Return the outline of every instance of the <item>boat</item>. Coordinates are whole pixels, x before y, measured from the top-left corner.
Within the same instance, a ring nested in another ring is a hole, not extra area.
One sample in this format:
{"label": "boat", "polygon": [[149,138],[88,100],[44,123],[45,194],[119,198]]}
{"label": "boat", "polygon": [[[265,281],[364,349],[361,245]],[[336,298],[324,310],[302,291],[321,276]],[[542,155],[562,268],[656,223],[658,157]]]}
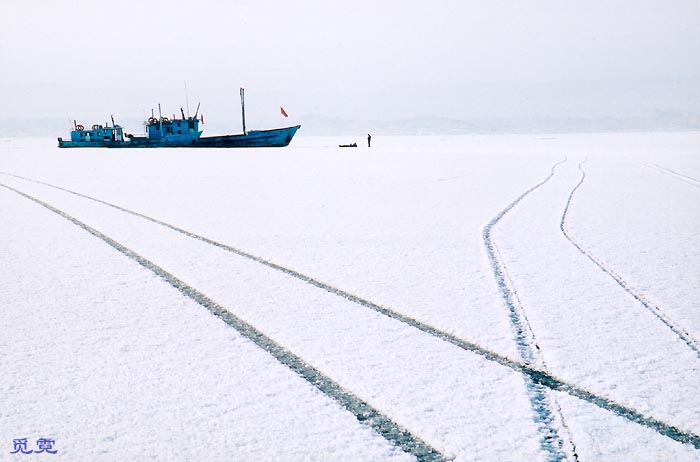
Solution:
{"label": "boat", "polygon": [[243,134],[209,136],[203,137],[199,126],[204,122],[197,106],[194,116],[186,117],[182,108],[180,110],[182,118],[163,117],[159,103],[159,117],[155,117],[154,113],[144,122],[145,136],[135,136],[124,131],[123,127],[115,123],[113,115],[111,118],[112,126],[96,124],[87,129],[75,121],[68,140],[58,137],[58,146],[62,148],[91,147],[126,148],[188,147],[203,148],[280,147],[288,146],[300,125],[264,130],[246,130],[245,119],[244,88],[240,89],[242,113]]}

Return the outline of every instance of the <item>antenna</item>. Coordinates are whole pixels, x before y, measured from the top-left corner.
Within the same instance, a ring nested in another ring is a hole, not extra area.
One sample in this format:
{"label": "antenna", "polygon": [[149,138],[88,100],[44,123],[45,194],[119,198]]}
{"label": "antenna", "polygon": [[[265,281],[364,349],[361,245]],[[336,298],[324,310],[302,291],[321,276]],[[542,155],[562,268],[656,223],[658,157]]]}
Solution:
{"label": "antenna", "polygon": [[198,103],[194,116],[192,117],[195,119],[196,119],[198,114],[201,102]]}
{"label": "antenna", "polygon": [[[189,105],[188,94],[187,83],[188,82],[184,81],[185,91],[186,103],[187,115],[189,119],[190,114]],[[184,120],[184,116],[183,114],[183,118]]]}
{"label": "antenna", "polygon": [[161,104],[159,103],[158,102],[159,112],[159,123],[160,133],[161,139],[163,136],[163,120],[161,108]]}

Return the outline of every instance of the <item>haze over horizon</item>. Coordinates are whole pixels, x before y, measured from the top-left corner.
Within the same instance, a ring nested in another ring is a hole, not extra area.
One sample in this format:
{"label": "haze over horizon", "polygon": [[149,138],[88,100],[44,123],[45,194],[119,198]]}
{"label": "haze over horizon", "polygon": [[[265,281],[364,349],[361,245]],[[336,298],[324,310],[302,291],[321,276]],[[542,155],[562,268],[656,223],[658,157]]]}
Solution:
{"label": "haze over horizon", "polygon": [[247,118],[258,125],[279,123],[279,106],[283,106],[294,119],[308,113],[379,121],[430,115],[460,119],[480,117],[634,117],[648,115],[657,110],[700,113],[700,2],[686,0],[664,1],[488,1],[382,2],[358,1],[326,2],[238,1],[229,5],[207,0],[195,4],[179,0],[125,1],[119,5],[82,1],[7,0],[0,7],[0,95],[4,118],[59,117],[101,121],[111,114],[129,118],[145,116],[160,102],[166,115],[186,107],[185,85],[187,81],[190,114],[199,101],[208,120],[240,120],[238,87],[246,87]]}

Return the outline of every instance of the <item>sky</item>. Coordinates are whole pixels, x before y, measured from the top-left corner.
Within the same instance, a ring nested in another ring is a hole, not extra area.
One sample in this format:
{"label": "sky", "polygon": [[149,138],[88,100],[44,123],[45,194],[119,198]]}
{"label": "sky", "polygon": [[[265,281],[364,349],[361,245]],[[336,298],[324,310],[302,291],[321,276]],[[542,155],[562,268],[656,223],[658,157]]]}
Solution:
{"label": "sky", "polygon": [[110,115],[142,118],[160,103],[169,115],[189,105],[191,114],[199,101],[205,116],[240,124],[239,87],[245,87],[248,125],[278,120],[281,105],[295,122],[309,113],[346,118],[389,120],[428,115],[463,119],[536,116],[607,117],[646,116],[657,110],[700,112],[700,3],[696,0],[528,0],[334,1],[296,0],[172,1],[3,0],[0,8],[0,117],[62,117],[101,121]]}

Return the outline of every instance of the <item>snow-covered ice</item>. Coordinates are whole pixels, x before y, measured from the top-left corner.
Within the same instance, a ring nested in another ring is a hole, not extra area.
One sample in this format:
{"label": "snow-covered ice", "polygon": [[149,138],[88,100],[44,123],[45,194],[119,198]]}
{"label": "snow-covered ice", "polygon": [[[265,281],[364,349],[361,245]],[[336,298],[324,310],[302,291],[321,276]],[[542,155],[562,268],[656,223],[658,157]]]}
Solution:
{"label": "snow-covered ice", "polygon": [[[177,460],[408,460],[415,459],[335,400],[150,270],[69,220],[12,189],[43,202],[128,248],[242,319],[444,457],[459,461],[552,460],[542,430],[552,429],[566,448],[559,454],[570,461],[700,460],[700,355],[693,348],[700,340],[700,133],[631,133],[625,134],[420,137],[375,137],[372,149],[337,150],[334,138],[300,136],[286,149],[59,150],[51,140],[0,140],[0,185],[0,229],[0,307],[0,462],[12,458],[16,439],[27,438],[31,450],[39,437],[55,439],[56,461]],[[508,290],[532,335],[525,340],[538,357],[533,366],[562,381],[644,416],[644,424],[562,391],[543,391],[555,420],[538,422],[525,376],[505,362],[522,363],[512,319],[503,301]],[[491,235],[508,287],[498,287],[485,245],[483,228],[519,196],[546,179],[555,164],[553,176],[520,199],[493,227]],[[451,335],[504,360],[499,362],[445,341]],[[381,313],[380,307],[445,334],[441,337]],[[211,240],[203,241],[124,210],[133,211]],[[279,269],[321,281],[316,286]],[[370,302],[364,306],[338,292]],[[270,262],[267,266],[239,252]]]}

